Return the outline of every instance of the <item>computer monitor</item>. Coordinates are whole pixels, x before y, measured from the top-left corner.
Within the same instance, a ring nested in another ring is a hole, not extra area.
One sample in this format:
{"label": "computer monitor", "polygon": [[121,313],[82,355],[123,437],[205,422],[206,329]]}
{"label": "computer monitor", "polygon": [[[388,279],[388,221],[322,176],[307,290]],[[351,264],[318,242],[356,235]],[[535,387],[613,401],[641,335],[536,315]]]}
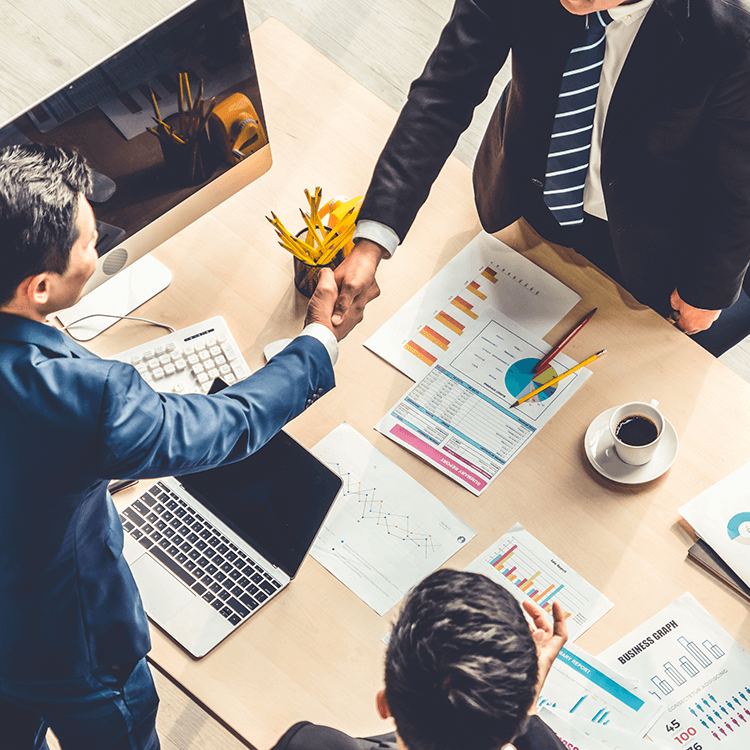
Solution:
{"label": "computer monitor", "polygon": [[172,273],[147,253],[269,169],[271,155],[243,0],[193,0],[173,14],[0,128],[0,147],[29,141],[75,148],[85,157],[95,173],[95,185],[89,197],[97,219],[99,262],[79,304],[57,315],[64,325],[91,313],[98,315],[68,329],[77,339],[88,340],[117,320],[99,314],[126,315],[169,284]]}

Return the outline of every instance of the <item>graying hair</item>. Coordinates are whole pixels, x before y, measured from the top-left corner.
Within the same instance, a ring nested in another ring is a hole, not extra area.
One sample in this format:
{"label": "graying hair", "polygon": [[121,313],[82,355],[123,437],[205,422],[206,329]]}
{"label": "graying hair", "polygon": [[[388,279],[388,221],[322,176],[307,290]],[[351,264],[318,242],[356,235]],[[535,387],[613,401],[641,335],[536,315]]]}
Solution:
{"label": "graying hair", "polygon": [[18,285],[26,278],[44,272],[63,273],[67,270],[71,248],[78,238],[77,221],[79,195],[89,192],[92,186],[91,171],[82,156],[72,150],[30,143],[0,149],[0,304],[5,304],[12,298]]}
{"label": "graying hair", "polygon": [[439,570],[420,583],[408,596],[391,635],[387,651],[385,673],[386,697],[400,736],[410,750],[498,750],[521,730],[534,695],[538,672],[536,649],[530,630],[519,605],[507,591],[482,575],[451,570]]}

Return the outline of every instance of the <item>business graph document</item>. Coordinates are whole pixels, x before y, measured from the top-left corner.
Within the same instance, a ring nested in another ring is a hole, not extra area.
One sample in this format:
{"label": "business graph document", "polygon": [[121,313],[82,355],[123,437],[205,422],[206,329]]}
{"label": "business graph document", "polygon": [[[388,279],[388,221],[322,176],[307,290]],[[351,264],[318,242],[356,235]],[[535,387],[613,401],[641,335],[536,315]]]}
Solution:
{"label": "business graph document", "polygon": [[485,232],[481,232],[447,264],[405,305],[365,342],[366,346],[414,380],[420,380],[444,352],[459,344],[466,328],[486,309],[498,311],[539,337],[545,336],[580,300],[580,296],[524,256]]}
{"label": "business graph document", "polygon": [[543,544],[520,524],[515,524],[512,528],[466,567],[466,570],[485,575],[504,587],[520,602],[527,598],[531,599],[550,614],[553,600],[558,600],[564,609],[570,642],[574,640],[613,607],[613,603]]}
{"label": "business graph document", "polygon": [[683,750],[746,750],[750,745],[750,657],[688,592],[599,655],[600,660],[630,679],[636,680],[666,709],[662,717],[648,733],[655,742]]}
{"label": "business graph document", "polygon": [[311,451],[344,479],[343,489],[312,548],[312,556],[378,613],[382,615],[402,599],[409,589],[439,567],[476,535],[475,531],[371,444],[348,424],[343,423],[317,444]]}
{"label": "business graph document", "polygon": [[537,376],[532,370],[549,348],[540,339],[498,312],[487,310],[464,332],[459,345],[444,353],[438,361],[376,425],[376,429],[408,449],[477,495],[481,494],[505,467],[554,415],[591,374],[584,367],[515,408],[509,408],[517,399],[543,385],[577,363],[562,352]]}
{"label": "business graph document", "polygon": [[750,584],[750,462],[709,488],[678,510],[691,525],[699,536],[724,560],[745,583]]}
{"label": "business graph document", "polygon": [[622,676],[583,650],[570,643],[561,649],[543,686],[538,705],[601,727],[612,727],[642,736],[662,713],[664,708],[631,680]]}

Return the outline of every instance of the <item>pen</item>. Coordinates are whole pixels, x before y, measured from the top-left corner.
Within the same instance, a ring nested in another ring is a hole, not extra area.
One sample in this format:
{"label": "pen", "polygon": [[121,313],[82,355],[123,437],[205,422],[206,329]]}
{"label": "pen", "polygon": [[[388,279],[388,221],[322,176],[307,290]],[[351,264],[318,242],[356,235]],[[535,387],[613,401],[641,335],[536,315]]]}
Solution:
{"label": "pen", "polygon": [[509,407],[512,408],[521,404],[570,375],[576,371],[584,367],[606,353],[606,349],[603,349],[585,360],[552,379],[546,383],[520,398]]}
{"label": "pen", "polygon": [[549,363],[572,339],[586,324],[598,309],[594,308],[576,325],[566,337],[543,358],[538,363],[533,370],[534,374],[540,373]]}

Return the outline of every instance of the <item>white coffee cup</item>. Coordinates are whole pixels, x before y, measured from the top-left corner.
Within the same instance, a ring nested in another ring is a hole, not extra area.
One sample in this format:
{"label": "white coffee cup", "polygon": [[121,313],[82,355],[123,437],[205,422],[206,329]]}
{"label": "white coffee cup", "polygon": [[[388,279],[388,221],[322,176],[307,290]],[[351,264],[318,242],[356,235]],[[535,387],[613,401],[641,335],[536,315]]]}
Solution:
{"label": "white coffee cup", "polygon": [[654,456],[664,431],[664,417],[658,409],[658,401],[652,399],[650,403],[640,402],[631,402],[618,407],[614,411],[610,420],[610,430],[614,443],[615,450],[622,461],[628,464],[638,466],[648,463]]}

